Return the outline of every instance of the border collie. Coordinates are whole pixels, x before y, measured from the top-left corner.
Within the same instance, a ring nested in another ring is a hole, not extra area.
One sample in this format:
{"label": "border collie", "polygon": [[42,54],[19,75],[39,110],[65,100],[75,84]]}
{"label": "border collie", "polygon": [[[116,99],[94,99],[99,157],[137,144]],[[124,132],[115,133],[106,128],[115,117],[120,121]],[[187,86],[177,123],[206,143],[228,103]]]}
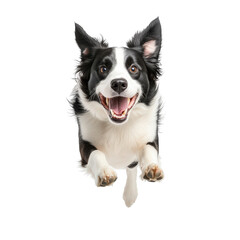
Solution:
{"label": "border collie", "polygon": [[127,42],[127,47],[108,47],[108,45],[103,39],[99,40],[88,35],[81,26],[75,23],[75,35],[77,44],[81,52],[81,60],[79,66],[77,66],[77,84],[73,91],[73,97],[71,101],[77,120],[79,131],[79,146],[82,166],[85,166],[92,174],[95,180],[96,186],[107,186],[116,181],[117,176],[113,168],[125,168],[127,175],[126,185],[124,190],[123,199],[129,208],[135,201],[137,197],[137,186],[136,181],[138,163],[142,172],[142,178],[152,182],[158,181],[163,178],[163,172],[160,166],[158,135],[158,126],[160,117],[161,103],[158,88],[157,80],[161,73],[159,65],[159,55],[161,47],[161,26],[158,18],[156,18],[142,31],[135,34],[131,40]]}

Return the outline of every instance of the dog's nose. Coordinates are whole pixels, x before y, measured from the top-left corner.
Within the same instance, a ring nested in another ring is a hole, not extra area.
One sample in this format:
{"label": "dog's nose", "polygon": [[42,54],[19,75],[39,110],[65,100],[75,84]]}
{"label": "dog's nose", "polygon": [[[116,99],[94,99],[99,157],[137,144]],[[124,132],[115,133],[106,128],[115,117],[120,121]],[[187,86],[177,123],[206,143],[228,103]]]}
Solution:
{"label": "dog's nose", "polygon": [[127,88],[128,84],[127,80],[123,79],[115,79],[111,81],[111,88],[116,92],[120,94],[122,92]]}

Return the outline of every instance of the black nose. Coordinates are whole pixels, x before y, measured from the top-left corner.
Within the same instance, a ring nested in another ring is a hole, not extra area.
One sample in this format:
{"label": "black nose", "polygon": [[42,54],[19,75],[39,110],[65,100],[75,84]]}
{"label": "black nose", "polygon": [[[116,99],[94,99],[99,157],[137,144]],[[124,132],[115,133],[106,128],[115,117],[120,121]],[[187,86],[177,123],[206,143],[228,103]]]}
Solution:
{"label": "black nose", "polygon": [[123,79],[115,79],[111,81],[111,87],[112,89],[120,94],[122,92],[126,89],[128,85],[127,80]]}

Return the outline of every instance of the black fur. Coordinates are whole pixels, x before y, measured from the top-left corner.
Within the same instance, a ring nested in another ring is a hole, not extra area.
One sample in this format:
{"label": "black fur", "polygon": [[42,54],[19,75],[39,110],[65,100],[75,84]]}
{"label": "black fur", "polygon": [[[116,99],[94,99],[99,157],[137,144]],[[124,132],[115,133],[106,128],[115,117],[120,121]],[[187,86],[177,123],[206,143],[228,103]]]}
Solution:
{"label": "black fur", "polygon": [[76,41],[78,45],[81,50],[82,55],[81,56],[83,59],[83,61],[86,56],[86,59],[88,55],[87,52],[88,52],[87,50],[85,55],[83,50],[97,48],[108,47],[108,45],[103,38],[100,42],[98,39],[90,37],[84,30],[81,26],[76,23],[75,24],[75,33]]}
{"label": "black fur", "polygon": [[81,159],[82,166],[83,166],[87,165],[89,157],[92,152],[92,151],[97,150],[92,144],[87,141],[85,141],[80,138],[79,144],[79,148],[81,156],[82,161]]}
{"label": "black fur", "polygon": [[133,168],[137,166],[139,164],[137,163],[139,162],[135,161],[129,165],[128,164],[128,168]]}
{"label": "black fur", "polygon": [[159,67],[159,55],[161,47],[162,40],[161,27],[160,23],[159,18],[157,18],[151,22],[147,28],[140,32],[137,32],[131,40],[127,42],[127,46],[130,48],[134,49],[139,52],[143,55],[144,47],[143,48],[144,44],[145,43],[151,40],[155,40],[156,42],[157,47],[155,51],[152,55],[148,57],[144,57],[145,63],[147,67],[149,79],[152,80],[157,80],[159,76],[160,74],[161,76],[161,70]]}
{"label": "black fur", "polygon": [[86,112],[86,111],[83,106],[79,99],[77,94],[75,94],[72,100],[71,104],[74,111],[75,115],[79,115]]}
{"label": "black fur", "polygon": [[160,126],[162,116],[161,115],[161,111],[163,107],[163,104],[160,98],[159,103],[158,110],[156,114],[157,117],[156,122],[157,120],[157,125],[155,138],[153,142],[149,142],[146,144],[153,146],[159,153],[159,140],[158,136],[159,132],[159,124]]}

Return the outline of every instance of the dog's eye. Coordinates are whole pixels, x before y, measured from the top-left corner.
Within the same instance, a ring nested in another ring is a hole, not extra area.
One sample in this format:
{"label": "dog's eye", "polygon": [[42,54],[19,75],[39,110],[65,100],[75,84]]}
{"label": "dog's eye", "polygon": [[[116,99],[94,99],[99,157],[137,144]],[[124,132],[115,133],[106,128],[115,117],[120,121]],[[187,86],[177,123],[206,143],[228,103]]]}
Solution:
{"label": "dog's eye", "polygon": [[129,71],[132,73],[137,73],[138,72],[138,68],[134,65],[132,65],[129,67]]}
{"label": "dog's eye", "polygon": [[100,69],[100,73],[102,73],[102,74],[106,72],[107,71],[107,67],[105,66],[101,66]]}

